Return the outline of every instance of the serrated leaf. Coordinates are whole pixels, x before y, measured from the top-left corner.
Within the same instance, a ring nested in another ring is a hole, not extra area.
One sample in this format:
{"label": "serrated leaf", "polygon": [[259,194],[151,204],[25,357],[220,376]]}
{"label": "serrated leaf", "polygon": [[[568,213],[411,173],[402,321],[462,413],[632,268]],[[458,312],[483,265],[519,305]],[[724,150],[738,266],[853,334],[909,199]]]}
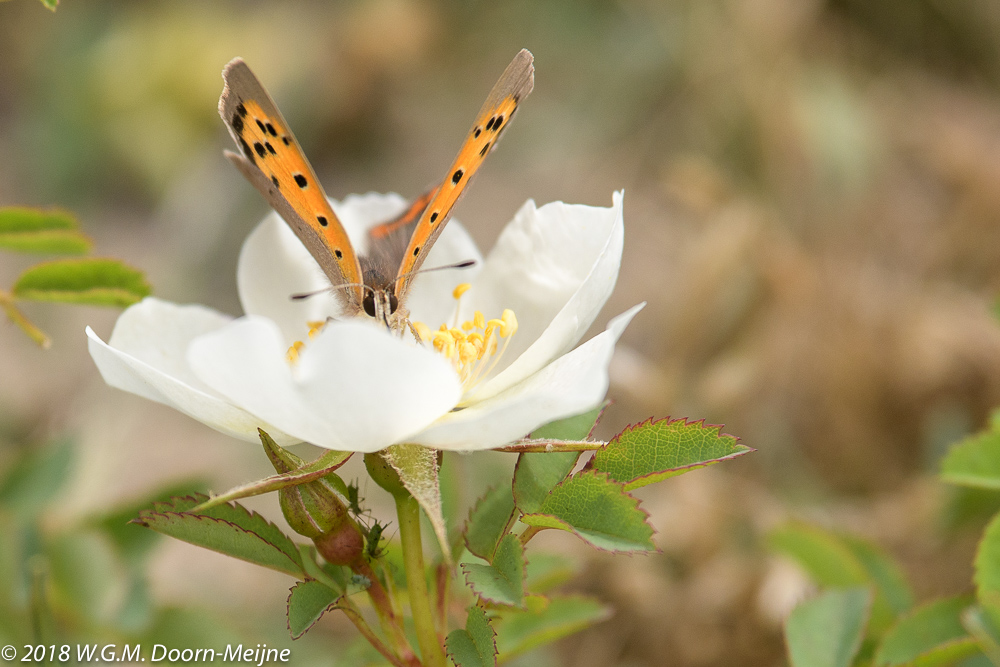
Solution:
{"label": "serrated leaf", "polygon": [[515,468],[513,487],[514,499],[518,508],[525,514],[538,513],[543,502],[556,485],[563,481],[575,466],[580,456],[580,452],[553,452],[551,453],[523,453],[519,455]]}
{"label": "serrated leaf", "polygon": [[849,667],[858,651],[863,637],[871,598],[871,592],[867,588],[832,589],[815,598],[799,604],[791,613],[786,624],[785,633],[791,667]]}
{"label": "serrated leaf", "polygon": [[917,665],[928,667],[935,665],[948,665],[959,659],[979,652],[976,642],[963,627],[960,614],[973,602],[969,596],[961,596],[939,600],[922,605],[905,615],[882,637],[875,655],[874,664],[878,666]]}
{"label": "serrated leaf", "polygon": [[126,307],[135,303],[150,294],[150,288],[142,273],[117,260],[88,258],[45,262],[32,267],[23,272],[13,287],[12,294],[20,299],[103,306]]}
{"label": "serrated leaf", "polygon": [[498,662],[505,662],[542,645],[554,642],[610,617],[612,611],[594,599],[583,596],[572,595],[551,597],[542,609],[525,611],[501,610],[492,622],[497,634]]}
{"label": "serrated leaf", "polygon": [[524,607],[524,590],[525,568],[524,549],[517,537],[508,533],[500,542],[491,563],[486,565],[463,563],[462,567],[469,585],[478,596],[492,603],[515,607]]}
{"label": "serrated leaf", "polygon": [[82,254],[88,252],[92,246],[91,240],[78,231],[78,225],[74,216],[69,212],[56,209],[46,210],[18,207],[0,208],[0,249],[19,252],[65,254]]}
{"label": "serrated leaf", "polygon": [[942,461],[942,479],[946,482],[962,485],[996,490],[1000,490],[1000,432],[987,431],[969,437],[952,446]]}
{"label": "serrated leaf", "polygon": [[483,609],[475,606],[469,608],[465,629],[452,631],[446,639],[446,647],[447,653],[457,667],[495,667],[497,652],[495,638],[496,634]]}
{"label": "serrated leaf", "polygon": [[295,576],[303,576],[303,567],[298,549],[292,540],[271,523],[255,512],[250,512],[238,504],[216,506],[201,513],[188,513],[193,508],[208,498],[202,494],[173,499],[171,503],[157,503],[152,510],[143,511],[135,521],[139,524],[178,539],[253,563]]}
{"label": "serrated leaf", "polygon": [[685,419],[650,420],[625,429],[594,455],[590,465],[595,470],[608,473],[612,478],[625,484],[626,491],[739,456],[756,450],[739,444],[736,437],[721,433],[722,425],[707,425],[702,421],[690,422]]}
{"label": "serrated leaf", "polygon": [[452,562],[451,550],[447,537],[447,531],[443,514],[438,476],[437,451],[410,443],[391,446],[380,453],[397,473],[404,486],[417,501],[429,519],[440,546],[446,562]]}
{"label": "serrated leaf", "polygon": [[880,632],[889,626],[894,618],[912,605],[912,593],[899,567],[878,547],[857,537],[840,535],[815,526],[792,521],[771,532],[769,540],[773,548],[791,557],[821,586],[847,587],[861,585],[875,586],[876,594],[871,610],[871,624],[874,632]]}
{"label": "serrated leaf", "polygon": [[341,594],[318,581],[309,581],[299,582],[294,586],[290,590],[286,608],[288,629],[293,639],[298,639],[303,635],[328,611],[337,607]]}
{"label": "serrated leaf", "polygon": [[537,512],[522,516],[521,521],[527,525],[571,531],[598,549],[613,551],[654,551],[655,547],[651,539],[653,530],[646,521],[647,514],[638,507],[638,500],[627,493],[622,484],[611,479],[605,474],[592,471],[585,471],[565,480],[556,486],[543,501]]}
{"label": "serrated leaf", "polygon": [[43,447],[26,449],[6,473],[0,484],[0,506],[23,517],[34,515],[50,502],[63,486],[68,478],[76,459],[74,447],[70,441],[62,440]]}
{"label": "serrated leaf", "polygon": [[465,544],[470,552],[488,561],[492,559],[493,554],[501,537],[508,532],[514,519],[514,499],[509,485],[503,485],[490,489],[476,504],[470,512],[466,525]]}

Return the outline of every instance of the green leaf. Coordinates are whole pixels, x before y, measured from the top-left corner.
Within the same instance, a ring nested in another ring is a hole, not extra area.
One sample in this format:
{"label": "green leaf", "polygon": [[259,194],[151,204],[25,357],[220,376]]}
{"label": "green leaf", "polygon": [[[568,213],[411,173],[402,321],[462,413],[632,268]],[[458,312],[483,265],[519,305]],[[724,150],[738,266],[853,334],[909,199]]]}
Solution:
{"label": "green leaf", "polygon": [[474,606],[469,608],[465,630],[453,630],[446,638],[446,645],[447,653],[457,667],[492,667],[496,665],[497,648],[495,639],[496,635],[483,609]]}
{"label": "green leaf", "polygon": [[557,485],[543,501],[537,512],[522,516],[521,521],[527,525],[571,531],[598,549],[613,551],[654,551],[655,547],[651,540],[653,530],[646,521],[647,514],[638,507],[638,500],[626,493],[622,485],[604,474],[587,471],[569,478]]}
{"label": "green leaf", "polygon": [[227,504],[215,507],[200,513],[188,513],[196,506],[208,498],[202,494],[175,499],[170,503],[157,503],[152,510],[142,511],[135,522],[161,533],[209,549],[298,577],[303,576],[303,566],[298,549],[292,540],[271,523],[255,512],[251,513],[241,506]]}
{"label": "green leaf", "polygon": [[486,565],[463,563],[462,567],[469,585],[478,596],[492,603],[516,607],[524,607],[524,590],[525,568],[524,549],[517,537],[508,533],[500,542],[491,563]]}
{"label": "green leaf", "polygon": [[799,604],[791,613],[786,624],[785,633],[791,667],[848,667],[857,653],[863,637],[871,596],[867,588],[832,589],[813,599]]}
{"label": "green leaf", "polygon": [[440,546],[446,562],[452,562],[451,550],[447,537],[447,530],[443,514],[438,474],[437,451],[428,448],[411,444],[401,444],[391,446],[381,452],[382,456],[397,473],[404,486],[417,501],[429,519]]}
{"label": "green leaf", "polygon": [[287,621],[289,631],[293,639],[298,639],[303,635],[328,611],[337,607],[342,594],[317,581],[298,582],[291,590],[287,601]]}
{"label": "green leaf", "polygon": [[935,665],[949,665],[959,659],[979,652],[976,643],[962,625],[961,614],[973,601],[967,595],[939,600],[922,605],[905,615],[883,636],[876,652],[874,664],[878,666],[917,665],[928,667]]}
{"label": "green leaf", "polygon": [[36,265],[23,272],[11,290],[15,297],[23,299],[103,306],[126,307],[137,302],[150,294],[150,288],[142,273],[116,260],[104,259],[73,259],[47,262]]}
{"label": "green leaf", "polygon": [[59,0],[40,0],[43,5],[48,9],[55,12],[57,8]]}
{"label": "green leaf", "polygon": [[625,484],[627,491],[696,469],[746,454],[755,450],[739,444],[736,437],[721,433],[722,425],[706,425],[704,421],[690,422],[682,418],[672,420],[668,418],[656,421],[650,420],[627,428],[610,441],[606,446],[595,453],[590,465],[595,470],[608,473],[612,478]]}
{"label": "green leaf", "polygon": [[509,485],[503,485],[490,489],[476,504],[470,512],[466,526],[465,543],[470,552],[488,561],[492,560],[493,554],[501,537],[508,532],[514,519],[514,499]]}
{"label": "green leaf", "polygon": [[592,598],[572,595],[551,598],[541,609],[532,609],[529,603],[529,612],[506,609],[500,611],[493,623],[497,633],[496,639],[500,662],[504,662],[533,649],[573,634],[610,617],[612,611]]}
{"label": "green leaf", "polygon": [[942,462],[942,479],[946,482],[967,486],[1000,490],[1000,432],[988,431],[967,438],[952,446]]}
{"label": "green leaf", "polygon": [[517,507],[524,513],[529,514],[538,512],[544,500],[555,487],[574,469],[581,452],[553,452],[551,453],[523,453],[519,455],[515,469],[513,485],[513,494]]}
{"label": "green leaf", "polygon": [[84,254],[91,249],[93,241],[78,231],[77,221],[71,213],[59,210],[45,210],[17,207],[0,208],[0,249],[29,253],[62,254]]}
{"label": "green leaf", "polygon": [[0,505],[24,517],[34,515],[50,502],[66,482],[75,462],[75,449],[70,441],[64,440],[38,448],[29,448],[20,456],[7,472],[0,484]]}
{"label": "green leaf", "polygon": [[796,522],[790,522],[771,532],[769,539],[773,548],[793,558],[821,586],[847,587],[861,585],[875,586],[876,594],[871,610],[871,627],[875,634],[886,629],[897,615],[911,607],[913,596],[902,572],[896,563],[877,546],[853,536],[840,535],[815,526]]}
{"label": "green leaf", "polygon": [[142,511],[158,502],[163,502],[170,498],[187,495],[204,486],[203,482],[191,480],[170,485],[151,494],[139,501],[131,502],[92,520],[92,525],[101,529],[111,540],[116,547],[119,554],[126,563],[139,565],[149,553],[154,544],[161,538],[157,533],[144,529],[131,521]]}

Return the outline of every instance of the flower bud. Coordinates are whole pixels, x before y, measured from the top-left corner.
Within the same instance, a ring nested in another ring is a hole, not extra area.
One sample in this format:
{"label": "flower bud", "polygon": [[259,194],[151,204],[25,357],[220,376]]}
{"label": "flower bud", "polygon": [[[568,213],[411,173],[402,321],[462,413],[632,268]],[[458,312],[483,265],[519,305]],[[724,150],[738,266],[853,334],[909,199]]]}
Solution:
{"label": "flower bud", "polygon": [[[280,507],[289,525],[298,533],[313,540],[321,554],[329,562],[336,564],[349,564],[361,556],[364,549],[364,538],[359,526],[351,517],[348,509],[341,496],[325,478],[282,488],[278,491]],[[280,475],[304,466],[306,462],[299,457],[278,445],[264,432],[260,430],[260,437],[272,465]]]}
{"label": "flower bud", "polygon": [[369,474],[375,483],[395,497],[406,496],[410,496],[409,492],[403,484],[396,470],[382,456],[377,453],[367,453],[364,457],[366,468]]}

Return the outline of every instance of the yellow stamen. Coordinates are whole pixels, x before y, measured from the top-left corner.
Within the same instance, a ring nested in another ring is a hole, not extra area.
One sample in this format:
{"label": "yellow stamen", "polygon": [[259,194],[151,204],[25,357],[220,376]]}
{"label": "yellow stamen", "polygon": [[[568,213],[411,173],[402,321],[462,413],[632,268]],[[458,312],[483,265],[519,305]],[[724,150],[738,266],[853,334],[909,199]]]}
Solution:
{"label": "yellow stamen", "polygon": [[462,283],[455,287],[453,291],[453,298],[458,301],[464,293],[468,291],[471,287],[471,283]]}
{"label": "yellow stamen", "polygon": [[[421,322],[414,322],[413,326],[423,340],[428,341],[435,350],[449,360],[461,379],[463,388],[467,391],[492,372],[518,327],[517,320],[513,311],[506,309],[500,318],[487,319],[481,311],[475,311],[471,320],[451,325],[443,324],[435,332]],[[468,289],[469,285],[459,285],[454,292],[456,300]],[[503,347],[498,343],[503,338]]]}
{"label": "yellow stamen", "polygon": [[298,359],[301,351],[305,346],[302,341],[295,341],[286,353],[286,359],[290,364],[294,364]]}
{"label": "yellow stamen", "polygon": [[308,332],[308,337],[311,339],[315,337],[326,325],[326,321],[325,320],[321,321],[308,321],[307,324],[309,329]]}

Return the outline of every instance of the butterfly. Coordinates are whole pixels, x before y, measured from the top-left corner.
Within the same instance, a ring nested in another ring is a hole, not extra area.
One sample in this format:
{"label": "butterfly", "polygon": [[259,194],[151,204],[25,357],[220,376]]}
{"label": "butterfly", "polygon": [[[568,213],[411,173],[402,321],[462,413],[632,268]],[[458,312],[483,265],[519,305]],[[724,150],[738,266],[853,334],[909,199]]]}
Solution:
{"label": "butterfly", "polygon": [[241,153],[225,151],[226,155],[289,225],[325,273],[345,315],[372,318],[392,330],[402,330],[407,322],[406,296],[426,256],[447,223],[456,204],[485,159],[494,148],[522,102],[532,90],[534,81],[533,55],[522,49],[512,60],[487,97],[444,180],[413,201],[405,212],[370,229],[367,255],[358,255],[331,206],[311,165],[271,97],[241,57],[233,59],[223,70],[224,87],[219,103],[219,111]]}

